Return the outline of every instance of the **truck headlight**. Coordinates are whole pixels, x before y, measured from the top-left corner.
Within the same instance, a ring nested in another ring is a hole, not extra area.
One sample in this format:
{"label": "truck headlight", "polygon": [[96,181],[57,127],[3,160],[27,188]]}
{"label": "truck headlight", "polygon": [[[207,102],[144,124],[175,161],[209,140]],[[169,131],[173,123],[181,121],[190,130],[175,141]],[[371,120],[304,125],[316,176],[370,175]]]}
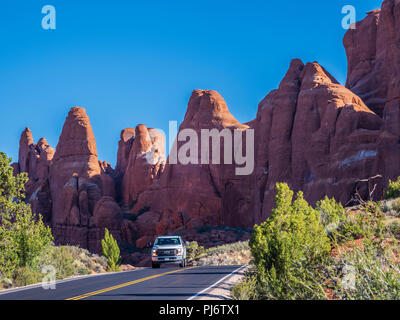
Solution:
{"label": "truck headlight", "polygon": [[155,256],[157,256],[157,250],[155,249],[152,250],[152,255]]}
{"label": "truck headlight", "polygon": [[182,249],[180,248],[178,249],[177,250],[177,255],[182,255]]}

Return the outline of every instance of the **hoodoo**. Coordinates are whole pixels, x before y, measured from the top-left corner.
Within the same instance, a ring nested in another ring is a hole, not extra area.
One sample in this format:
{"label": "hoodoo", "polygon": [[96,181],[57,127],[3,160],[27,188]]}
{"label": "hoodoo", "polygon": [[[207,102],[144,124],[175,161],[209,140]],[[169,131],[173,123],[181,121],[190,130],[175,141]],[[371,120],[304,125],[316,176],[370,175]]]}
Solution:
{"label": "hoodoo", "polygon": [[[57,243],[72,244],[98,251],[106,227],[125,248],[144,247],[154,236],[178,231],[189,240],[196,240],[205,245],[239,240],[226,229],[207,234],[198,231],[211,226],[250,228],[268,218],[272,209],[276,182],[287,182],[294,191],[302,190],[307,201],[314,203],[324,196],[334,197],[344,204],[349,204],[356,191],[367,198],[368,186],[359,181],[380,174],[374,196],[378,200],[389,180],[400,176],[400,73],[399,65],[400,2],[393,0],[384,0],[381,10],[369,12],[367,17],[346,33],[343,41],[348,59],[348,73],[346,86],[339,84],[331,74],[316,62],[305,64],[297,59],[292,61],[286,74],[277,89],[270,92],[259,104],[256,118],[245,124],[241,123],[231,114],[225,101],[218,92],[210,90],[193,90],[184,119],[178,133],[191,128],[200,138],[202,129],[239,131],[244,135],[250,130],[254,130],[254,168],[249,175],[238,175],[235,170],[236,164],[201,163],[201,149],[196,150],[196,161],[187,163],[166,160],[165,139],[162,133],[143,124],[122,130],[118,147],[118,157],[115,169],[98,159],[96,141],[85,108],[73,107],[68,114],[55,152],[44,138],[35,143],[28,127],[21,135],[18,164],[12,164],[16,172],[28,172],[30,179],[26,187],[28,201],[32,204],[33,210],[44,215],[46,223],[51,225]],[[177,150],[186,143],[177,138],[175,146]],[[220,148],[223,154],[225,140],[221,138]],[[249,233],[244,233],[241,239],[245,239]]]}

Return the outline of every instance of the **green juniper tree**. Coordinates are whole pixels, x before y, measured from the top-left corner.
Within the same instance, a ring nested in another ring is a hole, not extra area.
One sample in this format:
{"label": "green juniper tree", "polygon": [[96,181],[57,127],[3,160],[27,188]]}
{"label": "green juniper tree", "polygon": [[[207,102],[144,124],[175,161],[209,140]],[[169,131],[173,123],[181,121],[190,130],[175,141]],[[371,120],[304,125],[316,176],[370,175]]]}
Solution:
{"label": "green juniper tree", "polygon": [[108,263],[108,271],[114,272],[120,270],[121,260],[120,254],[120,250],[117,242],[112,235],[112,234],[109,233],[108,229],[105,229],[105,236],[103,240],[101,241],[103,256],[107,257]]}
{"label": "green juniper tree", "polygon": [[399,178],[395,181],[389,180],[389,182],[388,186],[385,191],[385,199],[397,198],[400,197],[400,177],[397,177]]}
{"label": "green juniper tree", "polygon": [[14,176],[13,169],[10,165],[11,161],[4,153],[0,152],[0,272],[5,276],[12,277],[17,268],[34,268],[38,258],[48,247],[51,243],[53,239],[50,228],[45,226],[40,215],[33,214],[31,210],[31,206],[24,201],[24,185],[28,181],[28,177],[26,173],[22,173]]}
{"label": "green juniper tree", "polygon": [[270,298],[284,299],[289,298],[297,298],[324,297],[322,288],[313,274],[309,274],[315,265],[327,257],[331,249],[330,242],[324,230],[319,212],[311,207],[304,199],[302,192],[298,192],[295,200],[293,200],[293,191],[284,183],[276,183],[276,189],[275,206],[270,217],[263,223],[255,227],[249,243],[257,270],[261,281],[265,281],[270,287],[266,296]]}

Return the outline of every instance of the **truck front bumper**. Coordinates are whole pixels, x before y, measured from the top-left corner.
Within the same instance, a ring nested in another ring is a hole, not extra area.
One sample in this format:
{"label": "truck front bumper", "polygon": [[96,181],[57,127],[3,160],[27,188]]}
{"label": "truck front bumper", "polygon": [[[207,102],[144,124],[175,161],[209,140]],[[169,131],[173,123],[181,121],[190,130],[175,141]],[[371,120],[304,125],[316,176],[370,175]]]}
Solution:
{"label": "truck front bumper", "polygon": [[174,264],[181,263],[183,259],[183,256],[152,256],[152,262],[161,264],[162,263],[169,263]]}

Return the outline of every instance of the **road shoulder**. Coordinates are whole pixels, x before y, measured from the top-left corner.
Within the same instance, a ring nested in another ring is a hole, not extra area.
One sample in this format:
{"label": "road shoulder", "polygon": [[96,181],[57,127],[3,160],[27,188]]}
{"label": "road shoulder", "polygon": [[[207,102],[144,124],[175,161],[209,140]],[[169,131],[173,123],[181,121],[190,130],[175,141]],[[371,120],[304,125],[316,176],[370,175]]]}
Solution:
{"label": "road shoulder", "polygon": [[244,278],[245,274],[249,267],[248,265],[238,271],[234,273],[223,281],[208,291],[201,294],[193,300],[232,300],[231,290],[233,286]]}

